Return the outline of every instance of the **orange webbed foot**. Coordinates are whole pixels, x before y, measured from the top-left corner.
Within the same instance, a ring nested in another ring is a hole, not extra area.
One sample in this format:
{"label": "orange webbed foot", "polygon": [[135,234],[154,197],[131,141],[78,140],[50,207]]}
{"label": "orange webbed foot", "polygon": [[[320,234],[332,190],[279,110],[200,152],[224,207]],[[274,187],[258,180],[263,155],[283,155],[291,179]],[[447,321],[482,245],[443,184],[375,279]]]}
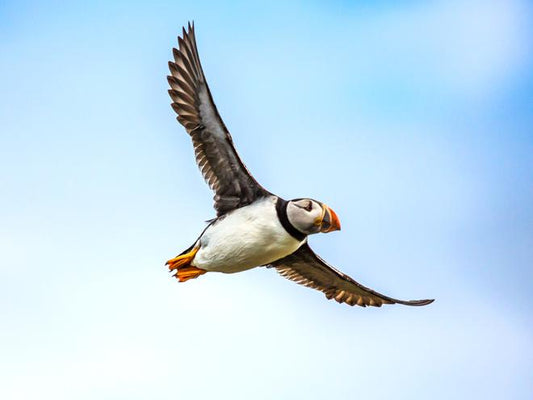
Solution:
{"label": "orange webbed foot", "polygon": [[206,271],[195,267],[190,265],[195,256],[199,249],[199,247],[195,247],[189,252],[176,257],[166,262],[170,271],[176,270],[176,273],[172,276],[175,276],[180,282],[184,282],[190,279],[193,279],[205,273]]}
{"label": "orange webbed foot", "polygon": [[189,266],[191,267],[186,267],[178,269],[178,270],[174,276],[180,281],[178,282],[184,282],[190,279],[194,279],[201,275],[206,273],[206,271],[195,267]]}

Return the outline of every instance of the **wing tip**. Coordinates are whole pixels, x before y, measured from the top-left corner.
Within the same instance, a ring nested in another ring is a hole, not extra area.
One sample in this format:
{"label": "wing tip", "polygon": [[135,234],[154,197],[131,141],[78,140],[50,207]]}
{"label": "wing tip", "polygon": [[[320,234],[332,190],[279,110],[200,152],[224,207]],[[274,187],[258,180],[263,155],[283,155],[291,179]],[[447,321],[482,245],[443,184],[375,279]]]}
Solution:
{"label": "wing tip", "polygon": [[405,305],[414,306],[423,306],[428,305],[434,302],[436,300],[434,299],[423,299],[421,300],[400,301],[397,301],[397,303]]}
{"label": "wing tip", "polygon": [[334,291],[333,293],[325,292],[325,297],[329,300],[333,299],[339,303],[344,303],[350,306],[369,307],[380,307],[385,304],[398,304],[410,306],[424,306],[432,303],[436,300],[434,299],[408,300],[402,300],[389,298],[385,299],[380,299],[381,301],[372,300],[370,301],[363,297],[359,297],[358,300],[347,301],[346,299],[342,297],[338,299],[335,296]]}
{"label": "wing tip", "polygon": [[362,307],[372,306],[375,307],[380,307],[384,304],[398,304],[410,306],[425,306],[432,303],[436,300],[434,299],[410,300],[406,301],[402,300],[394,299],[393,300],[378,302],[380,301],[375,301],[371,303],[359,302],[355,302],[351,303],[345,302],[347,304],[351,306],[355,306],[356,305]]}
{"label": "wing tip", "polygon": [[185,39],[189,37],[194,37],[195,33],[193,32],[195,31],[194,20],[189,20],[191,21],[188,21],[186,26],[182,26],[182,36],[183,40],[187,40]]}

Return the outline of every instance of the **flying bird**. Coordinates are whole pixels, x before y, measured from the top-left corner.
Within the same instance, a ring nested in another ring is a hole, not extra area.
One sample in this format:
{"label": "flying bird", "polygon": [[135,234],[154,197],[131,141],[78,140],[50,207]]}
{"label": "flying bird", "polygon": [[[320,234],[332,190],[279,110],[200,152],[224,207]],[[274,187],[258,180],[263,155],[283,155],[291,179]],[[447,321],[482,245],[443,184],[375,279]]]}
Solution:
{"label": "flying bird", "polygon": [[188,249],[165,263],[181,283],[209,272],[236,273],[260,266],[275,268],[282,276],[305,286],[322,291],[328,299],[354,306],[380,306],[384,304],[399,304],[417,306],[429,305],[434,300],[399,300],[379,293],[362,285],[347,275],[334,268],[313,252],[308,243],[308,236],[321,232],[325,233],[340,230],[340,221],[335,212],[324,203],[310,198],[299,198],[288,201],[268,191],[257,182],[241,160],[234,146],[232,138],[217,110],[203,72],[197,48],[194,25],[190,23],[178,39],[179,49],[173,48],[174,61],[169,62],[170,74],[168,78],[172,107],[177,114],[177,119],[185,128],[192,140],[197,164],[205,180],[214,192],[214,206],[217,216],[203,231],[198,239]]}

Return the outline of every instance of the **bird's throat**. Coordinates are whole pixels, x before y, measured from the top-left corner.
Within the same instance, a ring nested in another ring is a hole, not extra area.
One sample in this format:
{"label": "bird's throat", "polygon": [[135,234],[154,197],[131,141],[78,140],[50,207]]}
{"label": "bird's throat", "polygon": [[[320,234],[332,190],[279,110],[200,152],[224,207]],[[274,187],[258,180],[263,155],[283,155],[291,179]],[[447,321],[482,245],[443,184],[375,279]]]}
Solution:
{"label": "bird's throat", "polygon": [[301,241],[305,239],[307,235],[303,233],[294,227],[290,222],[287,215],[287,208],[288,202],[283,199],[278,197],[276,204],[276,210],[278,218],[281,224],[286,231],[293,237],[297,240]]}

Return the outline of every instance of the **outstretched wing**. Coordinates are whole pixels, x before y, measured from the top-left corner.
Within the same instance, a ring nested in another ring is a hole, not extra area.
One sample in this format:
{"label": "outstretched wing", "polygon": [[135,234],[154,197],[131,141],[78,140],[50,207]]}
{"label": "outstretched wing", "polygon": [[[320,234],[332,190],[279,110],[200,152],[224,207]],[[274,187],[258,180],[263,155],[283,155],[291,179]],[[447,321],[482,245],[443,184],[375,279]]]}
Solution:
{"label": "outstretched wing", "polygon": [[405,301],[392,298],[381,294],[360,284],[347,275],[337,270],[329,265],[317,255],[312,250],[306,242],[296,252],[269,265],[269,267],[275,267],[280,274],[286,278],[308,287],[322,291],[329,300],[333,298],[340,303],[346,303],[352,306],[357,305],[364,307],[369,306],[381,307],[382,304],[400,304],[412,306],[423,306],[431,303],[435,300],[417,300]]}
{"label": "outstretched wing", "polygon": [[250,174],[240,159],[233,145],[232,138],[220,116],[214,103],[202,69],[198,53],[193,25],[189,23],[187,32],[184,27],[182,37],[178,37],[179,49],[173,48],[174,62],[170,61],[169,66],[171,74],[167,79],[171,87],[169,93],[173,101],[172,107],[178,115],[177,119],[186,129],[192,139],[197,163],[206,181],[215,193],[215,207],[218,216],[222,215],[231,210],[251,203],[258,198],[269,194]]}

